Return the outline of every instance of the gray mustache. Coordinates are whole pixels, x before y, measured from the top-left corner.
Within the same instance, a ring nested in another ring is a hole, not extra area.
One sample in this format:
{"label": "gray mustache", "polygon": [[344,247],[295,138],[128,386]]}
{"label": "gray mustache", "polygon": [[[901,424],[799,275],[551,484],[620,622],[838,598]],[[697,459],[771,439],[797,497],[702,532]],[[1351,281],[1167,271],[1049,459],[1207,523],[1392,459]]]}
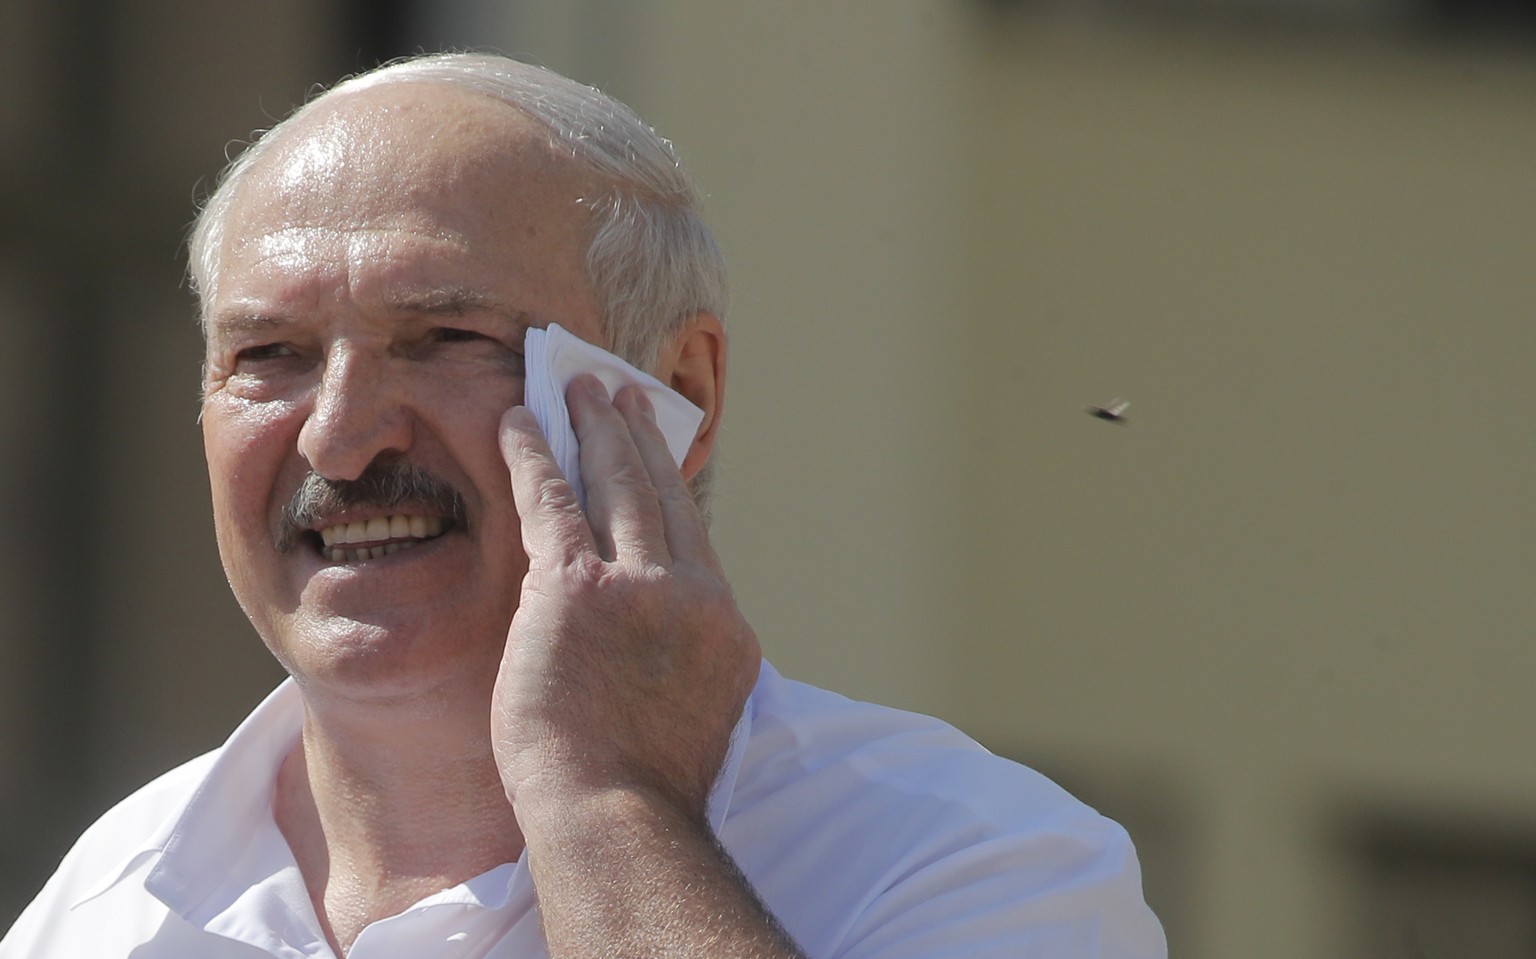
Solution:
{"label": "gray mustache", "polygon": [[448,518],[456,525],[464,524],[467,518],[463,497],[452,485],[421,468],[397,461],[387,462],[375,461],[355,480],[332,481],[311,471],[304,479],[283,511],[277,544],[280,551],[289,552],[318,519],[347,509],[370,508],[393,510],[406,505]]}

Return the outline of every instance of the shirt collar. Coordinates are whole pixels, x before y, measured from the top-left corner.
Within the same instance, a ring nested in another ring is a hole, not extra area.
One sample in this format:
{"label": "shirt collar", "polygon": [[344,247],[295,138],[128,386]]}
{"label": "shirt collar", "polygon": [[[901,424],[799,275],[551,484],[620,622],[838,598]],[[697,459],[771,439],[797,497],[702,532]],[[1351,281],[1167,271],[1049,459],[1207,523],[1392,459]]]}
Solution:
{"label": "shirt collar", "polygon": [[[182,885],[198,868],[229,861],[232,844],[243,845],[253,825],[270,816],[270,804],[279,765],[298,739],[303,721],[302,701],[296,685],[289,678],[272,691],[230,736],[207,767],[187,801],[176,807],[145,841],[71,905],[73,909],[105,893],[153,858],[157,860],[149,874],[167,876],[173,886]],[[187,843],[187,836],[195,836],[195,842]],[[169,856],[174,868],[165,867]]]}
{"label": "shirt collar", "polygon": [[[103,894],[150,863],[144,886],[174,911],[186,916],[215,890],[207,876],[223,872],[240,857],[254,831],[272,826],[270,807],[279,766],[299,738],[303,721],[303,703],[298,687],[291,678],[278,685],[234,731],[208,767],[188,800],[170,813],[160,827],[70,906],[71,910]],[[732,731],[724,762],[709,797],[706,812],[711,829],[718,835],[729,812],[731,797],[750,734],[757,692],[755,688]],[[527,867],[522,856],[514,869],[498,868],[442,894],[494,908],[504,905]],[[773,674],[771,666],[762,661],[758,688]]]}

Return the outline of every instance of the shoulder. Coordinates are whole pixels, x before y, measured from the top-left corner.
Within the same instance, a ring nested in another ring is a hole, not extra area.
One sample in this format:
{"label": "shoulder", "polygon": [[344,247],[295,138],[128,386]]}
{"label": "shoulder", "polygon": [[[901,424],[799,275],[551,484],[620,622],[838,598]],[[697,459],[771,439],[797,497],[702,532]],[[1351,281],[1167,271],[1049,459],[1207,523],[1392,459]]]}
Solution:
{"label": "shoulder", "polygon": [[1077,822],[1097,832],[1108,822],[1046,777],[1029,768],[993,754],[954,727],[934,717],[855,700],[770,673],[754,695],[751,734],[735,796],[751,803],[755,790],[794,790],[835,793],[843,799],[872,804],[894,803],[910,816],[916,807],[929,807],[935,815],[954,813],[1002,827],[1047,823],[1061,826]]}
{"label": "shoulder", "polygon": [[1125,831],[1034,770],[991,754],[951,725],[927,716],[856,701],[780,677],[769,668],[754,695],[751,732],[721,837],[774,910],[813,954],[848,956],[1037,956],[1156,957],[1166,955],[1160,928],[1143,901],[1135,852]]}

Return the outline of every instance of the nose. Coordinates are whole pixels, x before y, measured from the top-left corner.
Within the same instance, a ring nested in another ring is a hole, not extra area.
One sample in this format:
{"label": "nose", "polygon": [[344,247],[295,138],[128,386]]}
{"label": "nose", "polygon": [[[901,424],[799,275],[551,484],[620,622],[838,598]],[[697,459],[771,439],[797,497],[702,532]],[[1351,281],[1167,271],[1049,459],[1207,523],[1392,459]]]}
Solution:
{"label": "nose", "polygon": [[392,381],[383,359],[369,357],[339,346],[328,354],[313,400],[313,405],[298,437],[299,451],[315,473],[334,481],[356,480],[381,453],[405,453],[411,445],[413,420],[398,383]]}

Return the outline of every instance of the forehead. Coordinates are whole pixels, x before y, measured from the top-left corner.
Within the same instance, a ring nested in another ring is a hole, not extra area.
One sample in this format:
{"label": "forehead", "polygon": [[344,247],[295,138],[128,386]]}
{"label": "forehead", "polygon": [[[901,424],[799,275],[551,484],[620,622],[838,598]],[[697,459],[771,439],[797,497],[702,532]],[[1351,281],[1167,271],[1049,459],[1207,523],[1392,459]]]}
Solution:
{"label": "forehead", "polygon": [[[500,100],[440,83],[403,82],[336,94],[316,105],[281,132],[247,176],[237,195],[238,202],[266,212],[308,213],[329,194],[343,194],[354,212],[367,213],[370,199],[382,204],[407,197],[424,203],[453,200],[462,215],[493,215],[482,201],[510,188],[524,201],[539,192],[581,192],[589,179],[567,150],[557,147],[550,131],[523,111]],[[283,207],[296,201],[302,210]]]}
{"label": "forehead", "polygon": [[220,245],[220,298],[252,268],[269,273],[283,262],[294,263],[294,253],[354,260],[372,237],[410,236],[425,249],[462,252],[465,256],[517,268],[522,264],[553,280],[572,281],[571,272],[583,273],[590,200],[602,186],[554,142],[549,130],[516,108],[482,95],[439,84],[403,83],[332,95],[283,130],[235,187]]}

